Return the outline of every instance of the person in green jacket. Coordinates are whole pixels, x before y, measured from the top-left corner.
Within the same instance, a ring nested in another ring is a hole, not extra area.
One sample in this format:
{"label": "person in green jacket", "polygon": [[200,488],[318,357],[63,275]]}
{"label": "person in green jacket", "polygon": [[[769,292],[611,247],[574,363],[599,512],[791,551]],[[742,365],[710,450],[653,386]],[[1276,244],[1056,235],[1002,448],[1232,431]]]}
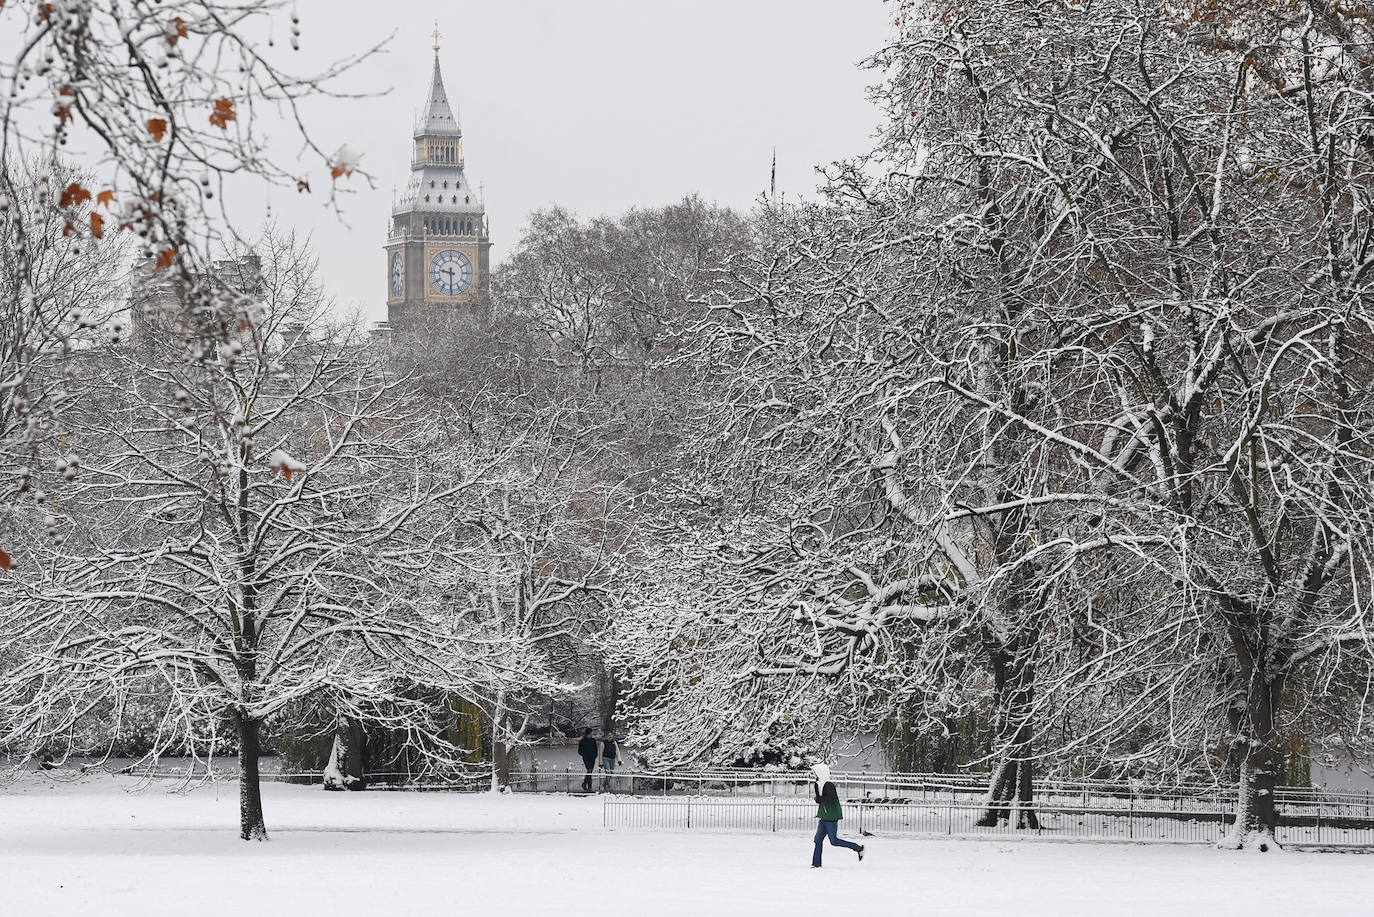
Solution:
{"label": "person in green jacket", "polygon": [[814,779],[813,791],[818,805],[818,825],[815,835],[812,868],[820,868],[822,864],[822,849],[824,840],[828,837],[832,846],[846,847],[855,851],[860,861],[864,858],[865,846],[841,839],[837,835],[838,823],[843,817],[842,808],[828,766],[824,764],[814,764],[811,769]]}

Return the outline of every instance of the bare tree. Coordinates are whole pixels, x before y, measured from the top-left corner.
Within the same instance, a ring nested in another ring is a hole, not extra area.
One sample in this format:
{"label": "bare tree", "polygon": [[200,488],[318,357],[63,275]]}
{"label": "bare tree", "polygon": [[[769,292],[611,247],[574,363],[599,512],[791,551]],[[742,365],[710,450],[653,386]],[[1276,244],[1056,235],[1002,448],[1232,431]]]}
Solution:
{"label": "bare tree", "polygon": [[[8,59],[0,63],[0,80],[7,86],[0,107],[0,219],[6,239],[6,339],[42,328],[54,359],[71,352],[69,337],[91,323],[90,305],[72,298],[53,311],[52,294],[98,280],[123,266],[115,236],[134,241],[139,257],[181,286],[182,333],[212,349],[225,342],[225,314],[236,310],[220,286],[206,281],[213,252],[242,242],[222,206],[228,194],[261,182],[298,192],[327,191],[330,205],[357,167],[356,156],[344,148],[332,153],[322,149],[305,123],[301,105],[307,98],[334,93],[337,78],[371,53],[342,60],[317,74],[293,75],[282,58],[297,48],[302,24],[289,3],[240,0],[19,0],[0,7]],[[69,404],[30,376],[31,362],[7,344],[0,412],[26,414],[27,438],[65,433],[61,418]],[[307,161],[278,159],[266,136],[284,125],[300,139]],[[86,275],[62,269],[54,251],[104,266]],[[40,368],[43,379],[80,371],[60,366]],[[79,174],[57,164],[67,155],[83,164]]]}
{"label": "bare tree", "polygon": [[[560,420],[555,416],[527,434],[519,455],[507,466],[505,479],[484,494],[480,543],[487,567],[473,583],[474,602],[487,605],[487,613],[477,615],[495,633],[508,634],[536,652],[547,670],[569,675],[579,670],[579,660],[601,619],[601,608],[615,584],[611,582],[625,535],[625,524],[616,518],[622,499],[586,465],[595,453],[563,439]],[[524,742],[540,693],[498,690],[490,700],[493,791],[509,783],[512,753]]]}
{"label": "bare tree", "polygon": [[545,358],[594,390],[608,384],[616,393],[628,383],[642,384],[651,367],[660,374],[665,356],[676,348],[676,338],[699,309],[711,272],[747,243],[745,222],[732,211],[709,205],[692,195],[677,204],[584,221],[560,207],[533,213],[520,242],[494,279],[495,309],[521,319],[530,333],[542,342]]}
{"label": "bare tree", "polygon": [[[933,278],[947,298],[1014,297],[1019,317],[996,332],[1022,356],[1011,380],[1023,392],[1053,394],[1049,409],[1030,416],[989,395],[974,354],[984,352],[985,333],[977,323],[923,351],[935,370],[931,384],[1057,455],[1058,481],[1039,513],[1053,537],[1023,547],[1018,565],[1051,579],[1096,560],[1097,572],[1147,586],[1152,602],[1099,603],[1108,617],[1088,668],[1100,679],[1141,693],[1116,698],[1115,714],[1087,731],[1104,740],[1152,715],[1170,727],[1148,752],[1166,758],[1171,742],[1205,746],[1227,728],[1240,787],[1234,845],[1272,845],[1276,763],[1283,750],[1282,698],[1311,692],[1307,679],[1339,671],[1365,678],[1369,649],[1362,600],[1368,508],[1361,496],[1369,465],[1366,391],[1368,150],[1370,70],[1364,17],[1321,5],[1181,5],[1144,9],[1130,3],[1042,9],[1028,20],[1020,4],[949,5],[956,15],[912,23],[895,51],[899,97],[911,104],[916,142],[938,171],[951,138],[941,119],[946,73],[980,87],[985,108],[1020,131],[971,147],[966,172],[936,172],[946,184],[983,171],[999,176],[972,232],[947,231],[951,264],[965,248],[1017,265],[1010,284],[987,285],[954,270]],[[1153,652],[1167,633],[1174,641],[1165,669]],[[1110,578],[1085,597],[1114,592]],[[977,512],[1008,512],[1007,502]]]}
{"label": "bare tree", "polygon": [[[724,662],[728,674],[647,666],[648,730],[682,698],[677,727],[703,730],[743,710],[770,717],[763,677],[882,693],[895,681],[943,703],[990,688],[998,724],[989,818],[1014,795],[1028,802],[1030,764],[1046,758],[1119,769],[1204,769],[1224,733],[1241,790],[1234,844],[1272,844],[1276,763],[1284,748],[1283,698],[1316,696],[1318,684],[1367,682],[1369,653],[1364,607],[1367,449],[1366,341],[1369,84],[1364,17],[1325,5],[1042,4],[897,3],[895,42],[875,57],[891,119],[872,157],[834,173],[835,207],[780,215],[781,231],[720,302],[710,362],[729,394],[715,403],[717,439],[698,451],[723,457],[695,488],[703,510],[683,531],[687,546],[642,605],[646,622],[682,622],[666,639]],[[1074,726],[1040,742],[1032,729],[1040,721]],[[987,668],[984,681],[967,664],[972,649]],[[696,686],[714,684],[714,708]]]}
{"label": "bare tree", "polygon": [[0,493],[9,501],[19,492],[42,489],[42,470],[33,467],[54,429],[47,419],[69,408],[80,396],[82,372],[66,360],[113,337],[127,336],[127,319],[119,314],[126,245],[119,239],[76,241],[62,237],[62,221],[52,210],[51,199],[62,185],[81,176],[61,163],[51,163],[46,176],[29,185],[10,184],[4,188],[3,218],[0,222],[0,280],[5,294],[0,299]]}
{"label": "bare tree", "polygon": [[321,302],[311,296],[310,261],[290,245],[269,244],[262,314],[239,332],[262,336],[248,347],[236,336],[196,363],[169,361],[158,343],[108,352],[110,392],[73,426],[94,451],[75,487],[64,545],[36,553],[19,602],[5,611],[3,650],[18,662],[0,675],[6,741],[28,750],[71,727],[75,713],[93,697],[127,691],[135,678],[156,674],[166,685],[168,708],[187,721],[218,717],[232,719],[240,749],[241,833],[245,839],[265,839],[257,761],[263,724],[294,702],[331,691],[350,697],[358,714],[384,709],[389,724],[426,730],[433,719],[432,695],[483,696],[498,686],[526,684],[533,670],[518,640],[492,634],[452,598],[471,568],[464,552],[466,517],[454,508],[490,471],[490,461],[444,449],[433,419],[415,408],[346,335],[323,326]]}
{"label": "bare tree", "polygon": [[[925,263],[911,256],[928,242],[929,205],[905,196],[867,193],[856,170],[837,177],[836,200],[866,200],[775,214],[752,258],[737,262],[705,328],[709,342],[697,356],[705,387],[695,526],[717,529],[720,552],[680,559],[671,590],[683,579],[696,584],[690,606],[765,620],[766,640],[751,627],[702,627],[714,648],[738,663],[729,676],[741,687],[769,695],[768,679],[799,681],[818,694],[843,694],[868,728],[897,713],[916,695],[960,699],[929,714],[937,729],[990,687],[989,703],[999,723],[988,818],[1007,817],[1003,801],[1020,796],[1019,824],[1036,825],[1030,806],[1034,667],[1042,616],[1038,597],[1022,583],[996,575],[1035,536],[1023,513],[984,516],[960,507],[994,504],[1046,486],[1043,454],[1019,451],[1002,423],[925,393],[927,367],[911,359],[947,321],[977,322],[977,313],[966,309],[956,318],[923,295]],[[1000,379],[1005,353],[991,332],[980,360],[986,389],[1011,406],[1022,396]],[[939,650],[941,640],[960,644],[956,654]],[[739,567],[727,576],[718,567],[729,558]],[[920,647],[934,647],[931,665],[921,659]],[[956,468],[966,455],[976,457],[973,469]],[[759,729],[771,729],[772,716],[764,709]],[[742,658],[721,647],[737,639]]]}

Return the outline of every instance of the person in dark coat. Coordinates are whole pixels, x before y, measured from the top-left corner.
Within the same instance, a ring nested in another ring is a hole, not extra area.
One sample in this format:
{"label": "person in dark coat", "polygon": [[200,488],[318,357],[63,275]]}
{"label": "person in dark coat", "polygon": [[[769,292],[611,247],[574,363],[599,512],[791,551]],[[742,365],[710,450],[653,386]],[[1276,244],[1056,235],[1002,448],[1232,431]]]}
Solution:
{"label": "person in dark coat", "polygon": [[598,756],[598,744],[591,728],[586,728],[578,746],[578,753],[584,764],[586,773],[582,785],[583,792],[590,793],[592,789],[593,774]]}
{"label": "person in dark coat", "polygon": [[820,868],[822,864],[822,849],[824,840],[828,837],[832,846],[846,847],[855,851],[860,861],[864,858],[865,846],[839,838],[837,833],[838,823],[843,817],[842,808],[828,766],[823,764],[816,764],[811,767],[814,778],[813,790],[818,807],[818,825],[814,838],[814,849],[811,868]]}

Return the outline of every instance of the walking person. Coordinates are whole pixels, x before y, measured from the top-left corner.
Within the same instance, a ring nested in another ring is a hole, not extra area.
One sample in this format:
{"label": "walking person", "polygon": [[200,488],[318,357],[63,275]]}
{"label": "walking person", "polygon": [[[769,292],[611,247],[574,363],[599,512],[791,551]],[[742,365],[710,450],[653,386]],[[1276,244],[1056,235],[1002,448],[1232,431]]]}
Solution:
{"label": "walking person", "polygon": [[578,746],[578,753],[584,764],[586,771],[582,785],[583,792],[588,793],[592,792],[593,775],[598,754],[598,744],[591,728],[586,728]]}
{"label": "walking person", "polygon": [[614,730],[608,730],[605,734],[602,741],[602,760],[601,765],[604,773],[603,780],[603,792],[609,792],[611,788],[611,780],[618,762],[618,750]]}
{"label": "walking person", "polygon": [[818,808],[818,824],[814,839],[814,849],[811,867],[819,869],[822,865],[822,849],[824,840],[828,837],[832,846],[846,847],[855,851],[860,861],[864,858],[865,846],[839,838],[837,833],[838,823],[843,817],[842,808],[828,766],[824,764],[814,764],[811,769],[815,780],[813,788]]}

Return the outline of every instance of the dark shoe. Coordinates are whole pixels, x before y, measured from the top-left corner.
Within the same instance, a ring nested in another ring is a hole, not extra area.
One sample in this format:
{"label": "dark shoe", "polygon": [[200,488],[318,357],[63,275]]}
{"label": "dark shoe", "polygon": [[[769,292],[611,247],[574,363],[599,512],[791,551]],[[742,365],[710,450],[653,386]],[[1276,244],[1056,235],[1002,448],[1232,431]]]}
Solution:
{"label": "dark shoe", "polygon": [[811,864],[811,868],[821,868],[821,864]]}
{"label": "dark shoe", "polygon": [[863,861],[865,850],[865,845],[860,845],[857,852],[858,857],[859,861]]}

